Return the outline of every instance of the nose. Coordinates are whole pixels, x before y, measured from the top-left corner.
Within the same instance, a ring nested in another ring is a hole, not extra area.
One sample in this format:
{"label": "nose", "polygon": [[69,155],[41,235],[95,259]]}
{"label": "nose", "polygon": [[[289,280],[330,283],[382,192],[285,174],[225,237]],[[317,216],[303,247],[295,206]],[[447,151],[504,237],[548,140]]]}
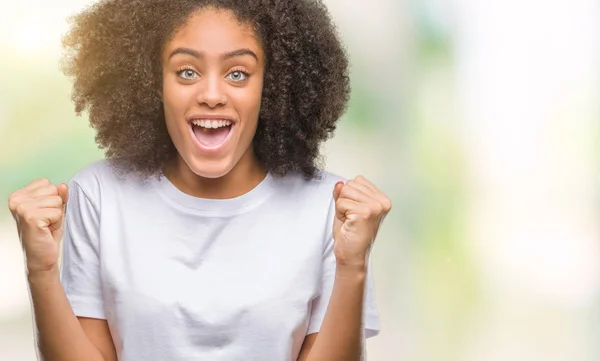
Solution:
{"label": "nose", "polygon": [[223,88],[223,85],[220,80],[218,76],[207,76],[200,82],[200,86],[198,90],[197,99],[198,104],[202,105],[206,105],[211,108],[214,108],[220,105],[225,105],[227,102],[227,96]]}

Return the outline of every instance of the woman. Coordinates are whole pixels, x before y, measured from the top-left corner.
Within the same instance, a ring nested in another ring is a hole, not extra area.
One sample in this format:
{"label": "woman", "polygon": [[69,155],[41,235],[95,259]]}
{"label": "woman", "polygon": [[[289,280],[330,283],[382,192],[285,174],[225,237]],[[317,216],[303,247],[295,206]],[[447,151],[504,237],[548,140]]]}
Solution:
{"label": "woman", "polygon": [[[78,14],[66,39],[65,73],[74,77],[74,98],[77,112],[87,111],[107,159],[85,167],[67,184],[54,185],[42,178],[13,193],[8,204],[16,220],[24,249],[40,354],[45,361],[182,360],[358,360],[364,357],[364,339],[379,332],[368,264],[369,252],[381,222],[392,206],[388,198],[361,175],[349,181],[318,169],[319,145],[332,134],[348,100],[349,85],[347,60],[325,7],[315,0],[106,0]],[[60,277],[58,267],[59,240],[64,242]]]}

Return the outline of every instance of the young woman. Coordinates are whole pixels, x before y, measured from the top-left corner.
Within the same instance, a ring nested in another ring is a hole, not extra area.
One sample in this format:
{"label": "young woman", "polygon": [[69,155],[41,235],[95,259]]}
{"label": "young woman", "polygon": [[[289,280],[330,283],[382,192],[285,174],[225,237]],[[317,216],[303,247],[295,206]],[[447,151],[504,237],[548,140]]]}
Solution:
{"label": "young woman", "polygon": [[[379,331],[368,264],[369,253],[381,222],[392,206],[388,198],[363,176],[348,180],[318,169],[319,145],[331,135],[349,97],[348,61],[323,3],[313,0],[105,0],[77,15],[66,41],[65,73],[74,77],[74,97],[77,113],[87,110],[100,146],[106,150],[106,159],[85,167],[67,184],[54,185],[43,178],[11,194],[9,202],[23,245],[35,318],[39,351],[45,361],[299,360],[308,361],[358,360],[364,357],[364,339]],[[65,242],[59,275],[59,240]]]}

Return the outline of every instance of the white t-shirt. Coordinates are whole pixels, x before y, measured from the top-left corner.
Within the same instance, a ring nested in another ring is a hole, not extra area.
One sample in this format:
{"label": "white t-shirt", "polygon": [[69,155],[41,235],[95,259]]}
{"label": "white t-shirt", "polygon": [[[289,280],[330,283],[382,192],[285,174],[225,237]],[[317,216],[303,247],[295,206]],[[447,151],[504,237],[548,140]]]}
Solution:
{"label": "white t-shirt", "polygon": [[[270,174],[251,191],[237,198],[223,200],[198,198],[183,193],[164,177],[141,182],[132,178],[118,179],[106,160],[88,165],[71,179],[60,277],[75,315],[107,320],[120,361],[189,361],[194,360],[295,361],[305,336],[319,331],[332,289],[336,265],[333,251],[332,222],[334,214],[332,191],[335,183],[343,178],[324,172],[322,180],[305,181],[298,173],[279,178]],[[364,336],[369,337],[379,332],[378,318],[374,303],[372,282],[369,271],[364,307]]]}

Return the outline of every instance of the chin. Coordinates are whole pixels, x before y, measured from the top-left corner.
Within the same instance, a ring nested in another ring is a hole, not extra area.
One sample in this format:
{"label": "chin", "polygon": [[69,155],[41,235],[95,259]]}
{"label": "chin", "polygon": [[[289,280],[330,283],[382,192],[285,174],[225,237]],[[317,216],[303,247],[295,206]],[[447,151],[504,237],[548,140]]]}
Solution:
{"label": "chin", "polygon": [[199,159],[192,155],[186,162],[190,170],[195,174],[200,177],[213,179],[220,178],[226,175],[230,172],[234,165],[228,160],[230,159],[208,160]]}

